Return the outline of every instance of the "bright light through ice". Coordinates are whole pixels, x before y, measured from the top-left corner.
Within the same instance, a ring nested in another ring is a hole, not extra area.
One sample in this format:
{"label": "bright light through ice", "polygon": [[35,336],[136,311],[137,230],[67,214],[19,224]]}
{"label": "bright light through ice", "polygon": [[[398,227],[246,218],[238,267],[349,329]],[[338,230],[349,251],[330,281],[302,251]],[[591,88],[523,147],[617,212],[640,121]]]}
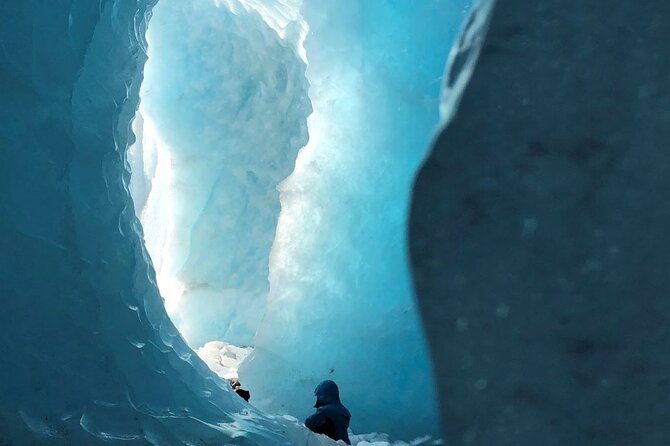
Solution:
{"label": "bright light through ice", "polygon": [[[150,116],[138,133],[145,149],[132,173],[141,172],[133,192],[166,307],[181,334],[195,348],[215,339],[255,348],[240,370],[242,381],[252,389],[255,407],[305,417],[311,409],[313,387],[326,376],[338,382],[345,393],[354,430],[384,430],[398,436],[434,434],[437,423],[430,364],[413,299],[405,242],[407,210],[414,172],[424,156],[438,120],[440,74],[459,21],[460,4],[468,0],[414,2],[351,0],[161,0],[155,9],[147,37],[149,56],[144,72],[141,115]],[[217,365],[221,357],[215,350],[209,350]]]}
{"label": "bright light through ice", "polygon": [[[251,345],[264,311],[268,288],[268,263],[280,208],[277,185],[292,172],[299,149],[308,142],[306,117],[312,112],[302,45],[307,27],[299,18],[300,0],[205,0],[199,1],[161,0],[154,10],[147,36],[149,58],[145,66],[138,127],[145,116],[144,128],[138,130],[145,153],[130,162],[136,187],[130,187],[144,228],[146,245],[154,264],[160,288],[173,321],[193,348],[212,340],[222,340],[239,345]],[[186,35],[176,35],[174,29],[189,29]],[[138,166],[145,158],[149,158],[148,166]]]}
{"label": "bright light through ice", "polygon": [[[357,73],[345,66],[333,66],[327,82],[311,84],[310,95],[314,112],[308,117],[309,141],[300,151],[296,160],[294,173],[277,186],[284,200],[291,200],[290,212],[285,211],[280,214],[275,238],[270,258],[271,283],[273,270],[281,270],[300,281],[301,267],[307,260],[301,257],[300,240],[299,234],[306,234],[305,227],[322,224],[322,209],[310,199],[309,189],[313,187],[320,174],[320,166],[324,164],[347,164],[337,160],[342,156],[351,158],[351,154],[344,150],[337,150],[336,140],[342,147],[355,146],[355,142],[348,139],[355,134],[343,125],[333,125],[334,122],[341,123],[341,117],[346,115],[348,122],[358,122],[362,117],[361,109],[364,105],[361,99],[364,88]],[[279,299],[289,299],[291,294],[280,295]],[[307,74],[309,79],[310,68],[308,67]]]}
{"label": "bright light through ice", "polygon": [[178,280],[172,277],[167,277],[158,273],[157,278],[158,286],[164,299],[166,311],[171,316],[173,316],[178,308],[180,300],[185,289],[184,285]]}
{"label": "bright light through ice", "polygon": [[152,189],[170,191],[174,179],[172,161],[169,147],[161,141],[154,125],[149,117],[139,109],[133,128],[141,142],[131,147],[127,153],[134,173],[131,182],[131,187],[136,205],[144,231],[145,244],[152,257],[158,285],[165,302],[165,308],[169,315],[173,317],[178,308],[180,300],[186,287],[177,279],[163,273],[163,267],[177,261],[173,257],[174,250],[170,249],[174,234],[174,226],[172,216],[174,212],[174,197],[171,193],[151,194]]}
{"label": "bright light through ice", "polygon": [[[270,261],[270,287],[265,316],[257,333],[251,359],[241,365],[240,376],[254,392],[257,406],[272,411],[286,411],[300,418],[309,415],[311,390],[325,376],[337,382],[352,413],[352,429],[377,430],[404,437],[435,433],[437,422],[430,365],[414,303],[406,252],[405,232],[412,178],[426,152],[438,119],[440,80],[449,46],[460,22],[461,2],[443,2],[306,0],[301,11],[311,30],[305,42],[308,62],[307,75],[314,112],[308,119],[310,140],[298,157],[293,174],[280,185],[282,207]],[[292,393],[276,392],[277,388],[292,388]]]}

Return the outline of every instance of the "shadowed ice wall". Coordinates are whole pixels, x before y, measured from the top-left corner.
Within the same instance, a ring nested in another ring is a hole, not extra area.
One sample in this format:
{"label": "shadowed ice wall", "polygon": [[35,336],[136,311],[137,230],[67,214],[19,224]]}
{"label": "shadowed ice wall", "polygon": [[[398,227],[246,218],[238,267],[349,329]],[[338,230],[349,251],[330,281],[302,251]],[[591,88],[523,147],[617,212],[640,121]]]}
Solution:
{"label": "shadowed ice wall", "polygon": [[411,252],[420,307],[434,358],[441,400],[443,428],[449,445],[629,445],[660,446],[670,444],[670,330],[670,238],[667,227],[670,220],[670,3],[663,0],[634,2],[539,0],[500,0],[495,7],[481,56],[453,121],[440,136],[416,183],[411,219]]}

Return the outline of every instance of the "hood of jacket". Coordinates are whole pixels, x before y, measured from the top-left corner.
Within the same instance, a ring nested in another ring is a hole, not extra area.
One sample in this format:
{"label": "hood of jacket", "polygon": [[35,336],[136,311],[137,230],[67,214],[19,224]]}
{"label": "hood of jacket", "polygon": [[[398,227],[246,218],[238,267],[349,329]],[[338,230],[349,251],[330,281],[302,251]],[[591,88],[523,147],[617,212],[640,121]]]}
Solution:
{"label": "hood of jacket", "polygon": [[314,393],[317,399],[316,404],[313,406],[317,408],[330,404],[341,403],[339,394],[339,390],[337,384],[331,380],[327,380],[320,383],[316,388]]}

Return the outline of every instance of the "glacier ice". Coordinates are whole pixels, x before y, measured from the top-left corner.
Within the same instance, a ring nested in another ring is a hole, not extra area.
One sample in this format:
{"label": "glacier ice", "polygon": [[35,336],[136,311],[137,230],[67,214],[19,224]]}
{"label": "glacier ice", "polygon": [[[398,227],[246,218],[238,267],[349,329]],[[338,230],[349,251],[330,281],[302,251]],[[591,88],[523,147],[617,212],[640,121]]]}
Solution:
{"label": "glacier ice", "polygon": [[[471,41],[483,51],[456,116],[441,135],[416,184],[410,234],[417,291],[437,374],[446,439],[452,444],[562,445],[566,444],[659,446],[670,443],[668,389],[668,203],[669,77],[670,3],[664,0],[640,2],[575,2],[570,9],[563,0],[506,0],[497,4],[486,41]],[[133,208],[145,209],[152,187],[171,178],[163,142],[150,117],[134,122],[144,149],[130,153],[135,178],[131,183],[126,155],[145,56],[144,32],[154,0],[82,0],[43,2],[6,0],[0,3],[0,299],[0,431],[3,443],[40,445],[333,444],[306,431],[294,417],[264,415],[239,399],[187,346],[166,314]],[[281,185],[282,212],[272,253],[268,314],[260,327],[256,353],[248,364],[249,378],[287,369],[308,380],[323,371],[318,359],[325,349],[353,370],[356,365],[397,373],[398,381],[383,380],[364,392],[402,384],[419,392],[413,373],[426,369],[408,361],[407,349],[381,354],[400,346],[375,344],[385,333],[384,312],[369,320],[347,351],[341,344],[379,301],[356,299],[357,305],[332,306],[336,322],[350,309],[339,340],[306,296],[310,288],[288,279],[319,276],[324,263],[290,239],[291,225],[303,221],[307,239],[328,225],[341,228],[322,254],[336,260],[337,269],[323,279],[319,302],[332,302],[333,296],[357,296],[356,279],[369,292],[367,278],[379,273],[366,261],[369,251],[355,251],[385,235],[386,222],[371,234],[356,231],[366,222],[392,211],[378,203],[358,213],[335,212],[345,199],[316,200],[316,194],[339,189],[358,207],[350,179],[362,180],[360,191],[369,200],[381,187],[378,172],[403,175],[381,146],[402,141],[418,149],[406,157],[408,167],[423,156],[414,125],[431,125],[418,104],[437,104],[437,95],[420,96],[421,85],[402,88],[405,69],[420,71],[426,57],[414,43],[431,32],[432,13],[412,29],[410,2],[351,2],[346,10],[334,1],[306,2],[297,14],[298,0],[217,0],[220,4],[264,29],[256,14],[300,60],[310,62],[306,74],[314,90],[336,94],[311,97],[316,112],[309,118],[310,144],[298,157],[295,175]],[[389,406],[392,393],[348,395]],[[305,387],[279,374],[271,377],[301,396]],[[301,220],[297,207],[321,204],[310,220]],[[359,147],[354,163],[331,146]],[[384,435],[353,436],[362,443],[386,442]],[[307,188],[315,178],[317,166],[325,173],[322,188]],[[381,48],[391,43],[408,51],[392,56]],[[391,132],[371,135],[372,124],[386,123]],[[175,279],[166,284],[178,297],[184,285]],[[417,11],[445,2],[411,2]],[[322,39],[333,51],[309,51]],[[312,26],[311,41],[306,35],[301,19]],[[277,326],[306,316],[305,324]],[[397,268],[392,285],[407,275]],[[336,61],[332,75],[321,69]],[[353,220],[347,231],[339,223]]]}
{"label": "glacier ice", "polygon": [[168,445],[192,444],[196,438],[203,444],[291,444],[284,427],[245,404],[192,353],[170,321],[159,296],[126,185],[125,149],[132,140],[129,124],[136,110],[145,48],[143,37],[152,1],[91,1],[36,3],[9,0],[0,4],[0,82],[2,89],[0,140],[0,247],[0,293],[4,310],[0,314],[0,430],[3,442],[10,444],[86,445],[114,443]]}
{"label": "glacier ice", "polygon": [[[353,431],[382,431],[403,439],[438,433],[430,363],[413,302],[405,251],[405,229],[408,197],[414,172],[424,156],[438,120],[440,81],[449,48],[468,2],[435,2],[357,1],[342,7],[341,1],[305,1],[301,12],[310,29],[305,42],[313,113],[308,119],[310,141],[299,154],[293,174],[280,185],[282,210],[270,259],[270,291],[265,315],[256,338],[254,352],[240,370],[240,377],[255,391],[256,404],[268,410],[302,416],[309,412],[313,389],[322,379],[331,378],[339,384],[344,402],[353,414]],[[289,394],[274,391],[282,387],[293,389]]]}
{"label": "glacier ice", "polygon": [[439,137],[416,182],[410,224],[411,251],[418,299],[434,358],[446,443],[453,445],[520,445],[657,446],[670,444],[670,400],[668,393],[670,366],[670,238],[667,233],[670,215],[670,2],[663,0],[639,2],[585,2],[504,0],[496,2],[485,39],[472,41],[482,52],[455,115]]}
{"label": "glacier ice", "polygon": [[[167,35],[149,34],[151,48],[165,51],[146,67],[140,112],[135,116],[147,46],[144,37],[154,1],[74,0],[37,7],[32,3],[12,0],[1,4],[0,53],[4,124],[0,128],[0,185],[3,312],[0,316],[0,346],[3,352],[0,386],[0,430],[4,440],[20,444],[90,444],[123,442],[133,444],[328,444],[286,418],[265,415],[240,400],[187,346],[217,338],[258,347],[245,369],[261,408],[300,415],[310,409],[313,384],[327,375],[348,388],[348,405],[356,410],[355,430],[384,430],[407,439],[436,431],[429,361],[414,309],[403,245],[404,216],[411,175],[422,158],[436,123],[441,66],[462,13],[461,5],[352,2],[347,9],[339,2],[234,0],[182,2],[161,1],[153,20],[184,31],[172,46]],[[174,89],[149,90],[173,83]],[[275,188],[296,167],[295,175]],[[278,219],[280,193],[284,211]]]}
{"label": "glacier ice", "polygon": [[[295,47],[280,38],[255,9],[246,10],[237,2],[161,0],[155,9],[147,35],[149,59],[145,67],[141,95],[141,144],[132,158],[132,168],[138,178],[135,189],[146,240],[172,319],[191,345],[199,346],[210,340],[221,340],[242,345],[250,345],[263,313],[268,288],[268,255],[274,237],[279,207],[277,184],[292,171],[297,152],[307,141],[306,117],[311,112],[304,62],[296,54]],[[185,35],[174,31],[189,30]]]}
{"label": "glacier ice", "polygon": [[[345,9],[339,1],[248,2],[239,0],[190,2],[162,0],[154,11],[148,34],[149,50],[136,133],[141,134],[143,148],[134,157],[139,178],[136,190],[147,243],[172,320],[193,347],[215,339],[256,348],[240,371],[242,382],[252,390],[255,405],[271,413],[288,413],[302,418],[311,411],[313,389],[323,378],[338,381],[355,416],[351,426],[357,431],[383,431],[406,438],[438,433],[430,363],[414,305],[406,259],[404,231],[411,179],[426,150],[438,120],[440,81],[449,47],[469,2],[399,4],[392,1],[351,1]],[[188,36],[173,32],[177,29],[189,29]]]}
{"label": "glacier ice", "polygon": [[235,379],[239,378],[238,373],[239,366],[249,355],[253,349],[249,347],[240,347],[220,341],[211,341],[194,351],[203,359],[211,370],[224,379]]}

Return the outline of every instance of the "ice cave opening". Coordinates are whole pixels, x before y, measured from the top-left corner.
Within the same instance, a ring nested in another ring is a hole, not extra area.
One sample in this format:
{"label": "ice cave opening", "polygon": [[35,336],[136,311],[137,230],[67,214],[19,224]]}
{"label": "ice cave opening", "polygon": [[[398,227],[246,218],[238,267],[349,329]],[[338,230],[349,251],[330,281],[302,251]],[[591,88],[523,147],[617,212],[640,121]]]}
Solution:
{"label": "ice cave opening", "polygon": [[239,360],[246,358],[239,371],[243,384],[252,391],[252,404],[268,413],[287,414],[302,418],[312,410],[313,388],[324,378],[340,383],[344,400],[354,415],[351,428],[356,432],[387,432],[394,438],[406,439],[439,434],[430,361],[413,298],[404,239],[411,182],[438,124],[440,87],[446,56],[468,7],[470,0],[411,2],[342,0],[160,0],[153,10],[147,33],[148,53],[140,95],[141,103],[132,127],[137,138],[126,154],[132,173],[129,186],[168,314],[188,344],[223,378],[236,374]]}

